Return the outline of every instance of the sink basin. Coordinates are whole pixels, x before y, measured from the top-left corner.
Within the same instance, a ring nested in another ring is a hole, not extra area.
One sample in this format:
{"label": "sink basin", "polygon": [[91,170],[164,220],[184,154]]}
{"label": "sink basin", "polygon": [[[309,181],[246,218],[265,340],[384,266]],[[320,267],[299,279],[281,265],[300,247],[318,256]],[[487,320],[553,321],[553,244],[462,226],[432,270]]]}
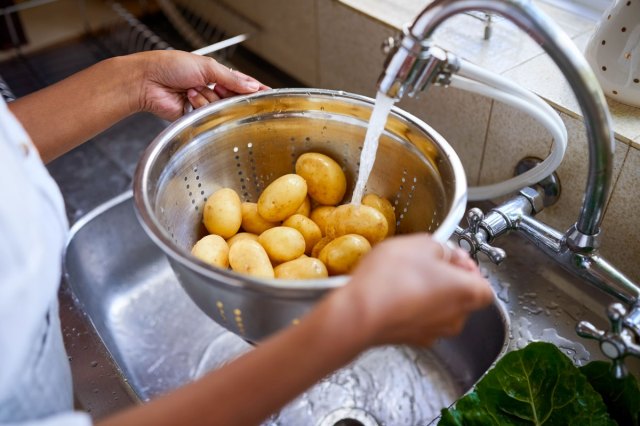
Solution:
{"label": "sink basin", "polygon": [[[91,212],[73,227],[65,258],[65,288],[69,289],[74,299],[72,309],[80,309],[92,323],[86,332],[97,336],[94,341],[104,346],[110,359],[99,364],[116,366],[115,371],[93,376],[90,395],[76,395],[80,402],[98,394],[110,400],[112,396],[101,387],[102,378],[119,376],[131,389],[130,401],[150,399],[193,380],[252,348],[250,344],[218,325],[201,312],[181,288],[162,252],[149,240],[136,219],[130,193],[125,193]],[[509,332],[508,317],[501,303],[497,303],[473,315],[461,335],[440,341],[429,350],[400,346],[381,347],[369,350],[348,366],[321,381],[267,421],[268,425],[307,425],[330,426],[337,424],[429,424],[445,408],[466,392],[507,348]],[[81,358],[81,343],[74,341],[83,334],[65,332],[76,382],[86,377],[86,370],[97,366],[98,361]],[[112,405],[93,412],[95,417],[106,415]],[[348,418],[357,423],[343,423]]]}
{"label": "sink basin", "polygon": [[[187,383],[252,348],[250,344],[218,325],[201,312],[181,288],[162,252],[149,240],[136,219],[130,193],[125,193],[89,213],[73,227],[65,259],[65,277],[61,290],[63,330],[75,380],[76,400],[98,419],[130,404],[147,400]],[[471,316],[461,336],[440,341],[430,350],[392,346],[373,349],[361,355],[355,362],[321,381],[267,421],[267,425],[313,425],[317,426],[397,424],[426,425],[436,418],[441,408],[449,405],[466,392],[497,359],[507,351],[520,348],[533,341],[545,341],[556,344],[577,366],[602,357],[597,342],[577,338],[574,329],[578,320],[587,320],[604,329],[609,328],[604,310],[614,299],[570,275],[523,239],[513,236],[499,242],[509,256],[502,266],[480,263],[498,295],[496,302],[490,307]],[[627,358],[626,364],[636,377],[640,371],[640,360]]]}

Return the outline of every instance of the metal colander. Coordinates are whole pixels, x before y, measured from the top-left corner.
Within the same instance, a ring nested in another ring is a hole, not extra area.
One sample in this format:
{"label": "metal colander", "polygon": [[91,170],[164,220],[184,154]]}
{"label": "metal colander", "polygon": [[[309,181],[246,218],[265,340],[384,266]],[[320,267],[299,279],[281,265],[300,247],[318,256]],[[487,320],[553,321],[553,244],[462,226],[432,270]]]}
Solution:
{"label": "metal colander", "polygon": [[[330,156],[342,165],[348,180],[348,187],[344,202],[349,201],[357,173],[362,146],[374,102],[369,98],[343,92],[313,89],[279,89],[228,99],[197,110],[176,121],[157,137],[147,149],[139,163],[134,182],[135,202],[139,219],[152,240],[166,253],[179,281],[193,300],[206,314],[225,327],[251,341],[256,341],[298,320],[327,290],[343,284],[348,277],[333,277],[323,280],[288,281],[258,279],[211,267],[191,256],[190,249],[206,232],[202,224],[202,210],[208,196],[221,187],[234,188],[243,200],[256,202],[261,192],[271,181],[294,170],[295,159],[304,152],[319,152]],[[390,200],[395,207],[398,233],[429,231],[442,241],[449,238],[463,214],[466,201],[466,182],[464,172],[457,155],[442,137],[422,121],[394,107],[380,139],[376,162],[366,189]]]}

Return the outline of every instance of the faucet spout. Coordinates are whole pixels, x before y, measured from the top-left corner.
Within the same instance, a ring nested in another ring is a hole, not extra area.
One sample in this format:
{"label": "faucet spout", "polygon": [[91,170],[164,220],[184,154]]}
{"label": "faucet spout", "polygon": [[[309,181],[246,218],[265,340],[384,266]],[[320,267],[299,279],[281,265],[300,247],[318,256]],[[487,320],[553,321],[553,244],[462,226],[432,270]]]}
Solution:
{"label": "faucet spout", "polygon": [[[434,78],[421,80],[422,87],[416,85],[419,76],[425,74],[425,63],[434,63],[429,52],[433,50],[430,39],[435,30],[450,17],[468,11],[479,11],[498,14],[513,22],[541,45],[557,65],[571,86],[581,107],[585,122],[589,146],[589,165],[584,201],[577,222],[566,234],[567,244],[577,251],[590,252],[597,248],[597,238],[602,220],[606,199],[610,189],[614,141],[604,95],[593,72],[584,58],[568,36],[561,30],[534,5],[531,0],[435,0],[426,7],[404,31],[402,38],[390,53],[383,72],[378,82],[378,89],[389,96],[399,99],[407,92],[411,95],[435,82]],[[441,56],[438,61],[445,61]]]}

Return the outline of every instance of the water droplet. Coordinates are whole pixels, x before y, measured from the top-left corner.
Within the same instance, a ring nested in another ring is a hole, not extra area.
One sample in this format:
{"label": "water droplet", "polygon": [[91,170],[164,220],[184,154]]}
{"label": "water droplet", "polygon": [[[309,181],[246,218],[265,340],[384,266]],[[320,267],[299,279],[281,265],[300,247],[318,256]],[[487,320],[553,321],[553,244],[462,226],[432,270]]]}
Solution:
{"label": "water droplet", "polygon": [[583,365],[590,360],[590,353],[582,344],[566,338],[559,335],[555,329],[551,328],[544,329],[540,337],[540,340],[551,343],[557,346],[579,366]]}
{"label": "water droplet", "polygon": [[497,292],[496,293],[497,297],[505,303],[509,303],[510,300],[509,295],[509,291],[511,284],[507,282],[503,282],[499,281],[498,284],[499,288]]}
{"label": "water droplet", "polygon": [[529,306],[525,305],[521,308],[527,312],[532,315],[539,315],[543,310],[542,308],[535,306]]}

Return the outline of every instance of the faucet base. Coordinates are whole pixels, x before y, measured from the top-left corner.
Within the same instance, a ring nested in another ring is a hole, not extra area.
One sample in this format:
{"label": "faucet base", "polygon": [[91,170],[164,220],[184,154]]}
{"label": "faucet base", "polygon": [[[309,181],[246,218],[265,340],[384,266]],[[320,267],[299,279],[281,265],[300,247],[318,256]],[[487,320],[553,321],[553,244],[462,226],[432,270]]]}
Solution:
{"label": "faucet base", "polygon": [[[543,204],[545,208],[554,205],[558,200],[561,194],[561,184],[558,176],[555,172],[536,184],[541,190]],[[515,168],[514,175],[520,175],[533,168],[542,162],[541,159],[534,157],[525,157],[519,161]]]}

